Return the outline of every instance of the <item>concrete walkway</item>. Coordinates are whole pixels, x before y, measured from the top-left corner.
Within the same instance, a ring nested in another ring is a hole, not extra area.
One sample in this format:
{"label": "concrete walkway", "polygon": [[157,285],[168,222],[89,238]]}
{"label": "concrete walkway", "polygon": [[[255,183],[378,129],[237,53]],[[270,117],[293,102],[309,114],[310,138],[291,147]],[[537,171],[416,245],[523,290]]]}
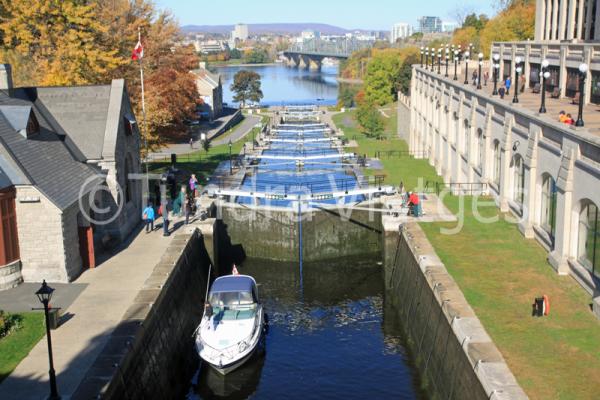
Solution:
{"label": "concrete walkway", "polygon": [[[125,244],[118,254],[110,258],[96,268],[85,272],[76,282],[87,286],[71,305],[62,310],[70,318],[52,334],[55,367],[59,394],[66,400],[72,395],[90,367],[108,340],[110,335],[150,274],[174,236],[162,237],[162,230],[156,230],[148,235],[143,231],[134,235],[130,243]],[[33,348],[30,353],[0,385],[0,397],[4,400],[36,400],[45,398],[49,395],[47,346],[45,337]],[[55,307],[65,307],[58,302],[51,301]],[[179,221],[172,221],[175,227]]]}
{"label": "concrete walkway", "polygon": [[[222,138],[211,140],[211,146],[215,146],[228,143],[229,140],[235,142],[250,133],[254,126],[261,121],[260,116],[252,115],[247,116],[236,126],[231,134],[224,133]],[[167,157],[171,154],[181,155],[202,149],[199,135],[195,135],[193,146],[192,148],[188,142],[184,143],[177,143],[168,145],[162,148],[158,151],[150,154],[150,159]],[[209,135],[209,140],[213,138]]]}

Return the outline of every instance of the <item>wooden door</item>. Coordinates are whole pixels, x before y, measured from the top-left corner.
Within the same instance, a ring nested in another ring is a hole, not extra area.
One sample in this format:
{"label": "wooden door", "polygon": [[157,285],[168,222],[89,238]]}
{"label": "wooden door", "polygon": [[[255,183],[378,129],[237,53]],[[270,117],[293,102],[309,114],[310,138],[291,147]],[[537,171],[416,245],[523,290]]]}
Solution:
{"label": "wooden door", "polygon": [[95,259],[93,237],[93,231],[91,226],[87,227],[78,227],[79,241],[79,245],[80,253],[83,265],[86,268],[95,268]]}

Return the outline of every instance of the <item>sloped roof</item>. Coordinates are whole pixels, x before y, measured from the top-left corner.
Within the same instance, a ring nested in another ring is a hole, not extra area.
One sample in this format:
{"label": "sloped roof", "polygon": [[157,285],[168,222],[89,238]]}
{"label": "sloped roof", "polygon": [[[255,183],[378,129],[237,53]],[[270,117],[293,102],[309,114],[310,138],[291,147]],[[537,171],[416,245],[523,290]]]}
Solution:
{"label": "sloped roof", "polygon": [[201,68],[192,71],[197,77],[200,80],[211,87],[212,88],[216,88],[219,86],[220,82],[220,75],[212,73],[205,69]]}
{"label": "sloped roof", "polygon": [[27,93],[22,91],[14,97],[9,96],[6,91],[0,91],[0,110],[4,106],[29,104],[32,108],[35,116],[39,122],[40,132],[33,136],[26,138],[17,132],[1,111],[0,114],[0,141],[10,162],[20,169],[30,183],[34,185],[52,201],[56,206],[62,210],[77,201],[81,193],[85,193],[102,180],[93,168],[85,163],[77,149],[51,117],[39,99],[32,102],[25,99]]}

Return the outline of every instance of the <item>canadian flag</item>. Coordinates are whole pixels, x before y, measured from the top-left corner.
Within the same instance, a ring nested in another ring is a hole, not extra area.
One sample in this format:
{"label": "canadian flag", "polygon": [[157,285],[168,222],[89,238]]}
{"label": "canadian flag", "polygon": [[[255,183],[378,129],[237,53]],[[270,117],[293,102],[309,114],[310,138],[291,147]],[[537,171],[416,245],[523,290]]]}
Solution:
{"label": "canadian flag", "polygon": [[143,47],[140,40],[139,39],[132,53],[132,57],[131,55],[132,60],[141,60],[143,57]]}
{"label": "canadian flag", "polygon": [[239,273],[235,264],[234,263],[232,270],[232,275],[239,275]]}

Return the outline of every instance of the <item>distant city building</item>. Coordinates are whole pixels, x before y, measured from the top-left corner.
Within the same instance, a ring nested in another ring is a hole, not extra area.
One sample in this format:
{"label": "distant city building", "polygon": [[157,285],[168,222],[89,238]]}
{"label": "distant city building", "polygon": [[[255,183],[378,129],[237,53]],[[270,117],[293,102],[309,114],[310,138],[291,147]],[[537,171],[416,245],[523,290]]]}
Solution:
{"label": "distant city building", "polygon": [[443,22],[442,23],[442,32],[447,33],[451,33],[455,31],[455,30],[459,28],[459,24],[455,22],[451,21],[445,21]]}
{"label": "distant city building", "polygon": [[204,41],[194,41],[194,45],[197,52],[204,54],[215,54],[224,52],[229,50],[229,45],[227,42],[219,40],[206,40]]}
{"label": "distant city building", "polygon": [[410,24],[406,23],[398,23],[394,25],[393,26],[391,32],[390,38],[390,42],[392,43],[396,43],[398,39],[403,39],[409,37],[412,33],[412,27]]}
{"label": "distant city building", "polygon": [[234,29],[232,32],[232,40],[239,40],[243,41],[247,40],[249,36],[249,32],[248,25],[244,24],[236,24]]}
{"label": "distant city building", "polygon": [[221,79],[220,75],[212,73],[206,69],[206,65],[204,62],[200,62],[199,68],[191,72],[196,76],[196,85],[200,97],[201,103],[199,107],[199,111],[202,117],[211,120],[218,118],[222,114],[223,108],[223,92]]}
{"label": "distant city building", "polygon": [[316,38],[320,38],[320,32],[313,30],[305,30],[301,32],[301,39],[304,40],[311,40]]}
{"label": "distant city building", "polygon": [[418,28],[420,32],[424,34],[435,33],[442,33],[442,21],[439,17],[431,16],[424,16],[418,19]]}

